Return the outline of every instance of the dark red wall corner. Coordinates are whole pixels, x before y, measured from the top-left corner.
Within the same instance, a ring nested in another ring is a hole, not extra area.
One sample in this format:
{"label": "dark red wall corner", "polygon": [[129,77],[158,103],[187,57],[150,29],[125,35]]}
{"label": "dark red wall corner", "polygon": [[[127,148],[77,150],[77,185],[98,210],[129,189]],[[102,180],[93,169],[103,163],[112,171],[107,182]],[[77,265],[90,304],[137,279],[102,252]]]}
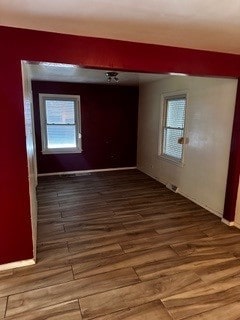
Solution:
{"label": "dark red wall corner", "polygon": [[[138,87],[114,85],[102,85],[56,82],[32,81],[33,98],[37,151],[38,173],[46,173],[85,170],[136,166],[137,128],[138,100]],[[83,152],[75,154],[50,154],[44,155],[41,151],[41,135],[39,105],[39,93],[61,94],[80,95],[81,109],[82,144]]]}
{"label": "dark red wall corner", "polygon": [[238,84],[237,91],[235,111],[234,118],[232,133],[232,137],[230,153],[229,162],[229,166],[225,198],[225,202],[223,218],[231,222],[234,221],[235,215],[237,196],[239,183],[240,167],[240,82],[238,79]]}
{"label": "dark red wall corner", "polygon": [[3,56],[4,49],[1,50],[0,65],[1,70],[0,77],[0,93],[1,105],[0,110],[1,126],[0,143],[1,147],[0,166],[1,170],[0,181],[0,264],[33,258],[33,254],[30,211],[29,202],[28,173],[26,149],[23,98],[21,72],[21,63],[15,59],[8,61],[7,57]]}

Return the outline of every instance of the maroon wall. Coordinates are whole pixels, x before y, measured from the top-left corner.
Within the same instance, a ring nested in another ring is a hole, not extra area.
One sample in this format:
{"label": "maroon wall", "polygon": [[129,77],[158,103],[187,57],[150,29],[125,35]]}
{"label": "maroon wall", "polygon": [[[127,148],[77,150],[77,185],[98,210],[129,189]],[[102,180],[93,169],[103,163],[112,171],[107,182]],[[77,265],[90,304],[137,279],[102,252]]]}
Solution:
{"label": "maroon wall", "polygon": [[[61,172],[65,171],[84,170],[136,166],[137,123],[138,97],[138,88],[116,85],[101,85],[55,82],[32,81],[32,86],[35,123],[37,152],[38,173]],[[41,151],[41,136],[40,125],[39,102],[39,93],[64,94],[80,95],[81,105],[82,149],[82,153],[68,154],[47,154],[43,155]]]}
{"label": "maroon wall", "polygon": [[[13,261],[27,259],[33,257],[32,246],[31,228],[27,166],[27,162],[25,141],[23,99],[20,60],[60,62],[78,64],[85,67],[165,73],[166,72],[181,72],[193,75],[207,75],[240,77],[240,56],[236,55],[155,45],[76,36],[6,27],[0,27],[1,48],[0,53],[0,96],[1,106],[0,110],[1,126],[0,142],[1,148],[0,166],[1,170],[0,195],[0,264]],[[236,156],[240,149],[231,155]]]}
{"label": "maroon wall", "polygon": [[235,216],[236,204],[238,190],[240,171],[240,81],[238,81],[238,85],[235,111],[233,125],[232,137],[230,153],[228,174],[226,190],[223,218],[229,221],[234,221]]}

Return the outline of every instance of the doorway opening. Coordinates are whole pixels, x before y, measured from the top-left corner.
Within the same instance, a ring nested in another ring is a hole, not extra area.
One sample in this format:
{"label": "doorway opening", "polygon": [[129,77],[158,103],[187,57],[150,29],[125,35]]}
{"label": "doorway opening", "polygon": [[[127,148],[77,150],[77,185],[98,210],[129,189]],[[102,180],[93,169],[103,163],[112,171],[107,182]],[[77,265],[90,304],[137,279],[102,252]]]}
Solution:
{"label": "doorway opening", "polygon": [[[27,137],[29,148],[29,175],[32,179],[30,194],[35,192],[38,176],[73,174],[79,174],[94,171],[136,168],[166,185],[174,185],[181,194],[222,218],[228,166],[229,151],[237,85],[237,80],[232,79],[188,76],[184,74],[154,74],[116,71],[118,82],[109,78],[106,73],[113,70],[87,69],[74,65],[44,62],[23,62],[25,88],[24,95],[26,109],[31,111],[31,116],[26,112],[26,128],[31,128]],[[48,134],[49,127],[74,126],[76,119],[81,122],[81,132],[74,127],[72,136],[76,144],[81,140],[80,152],[61,152],[57,151],[46,152],[48,139],[58,136],[60,132]],[[55,115],[59,112],[57,120],[47,122],[46,103],[44,108],[45,116],[41,116],[42,108],[41,99],[42,95],[60,95],[65,97],[65,102],[69,96],[78,96],[82,109],[73,107],[72,117],[69,121],[70,108],[63,112],[55,104],[49,112]],[[186,103],[184,113],[184,129],[178,125],[179,116],[177,104],[169,105],[167,114],[165,103],[167,96],[173,101],[184,95]],[[37,215],[35,211],[32,215],[32,224],[35,249],[37,236]],[[178,155],[181,150],[181,161],[176,161],[174,154]],[[31,207],[36,211],[36,203]],[[36,201],[34,194],[31,201]],[[69,120],[65,120],[67,114]]]}

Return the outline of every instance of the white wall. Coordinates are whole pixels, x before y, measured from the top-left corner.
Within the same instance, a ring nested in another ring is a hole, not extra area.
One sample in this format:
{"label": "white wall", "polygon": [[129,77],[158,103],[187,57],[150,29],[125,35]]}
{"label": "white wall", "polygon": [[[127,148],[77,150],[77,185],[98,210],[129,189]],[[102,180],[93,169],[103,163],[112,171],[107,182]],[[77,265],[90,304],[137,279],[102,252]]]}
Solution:
{"label": "white wall", "polygon": [[[237,85],[237,80],[229,79],[194,77],[186,77],[174,76],[140,86],[139,105],[138,140],[138,147],[137,164],[139,169],[163,183],[171,183],[179,187],[179,192],[190,199],[213,212],[221,216],[223,212],[228,165],[232,127]],[[188,143],[184,148],[184,165],[181,167],[158,156],[158,150],[160,117],[162,105],[161,100],[161,94],[175,92],[177,91],[187,91],[188,97],[188,104],[186,114],[186,135],[189,139]]]}
{"label": "white wall", "polygon": [[25,125],[26,141],[26,145],[28,165],[28,171],[29,189],[31,212],[32,233],[33,245],[33,257],[36,261],[37,230],[37,201],[36,197],[37,175],[36,153],[33,114],[33,109],[32,96],[31,83],[30,76],[31,78],[30,66],[26,63],[22,61],[22,71],[23,89],[24,107]]}

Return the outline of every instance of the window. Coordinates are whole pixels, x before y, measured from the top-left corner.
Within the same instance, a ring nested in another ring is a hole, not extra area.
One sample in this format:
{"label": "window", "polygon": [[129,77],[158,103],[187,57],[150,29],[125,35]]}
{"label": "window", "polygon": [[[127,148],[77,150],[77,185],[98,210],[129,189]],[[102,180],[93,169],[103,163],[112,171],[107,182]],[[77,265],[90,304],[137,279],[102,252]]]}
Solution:
{"label": "window", "polygon": [[183,156],[183,147],[185,139],[184,138],[185,119],[186,103],[186,94],[183,95],[169,96],[164,96],[163,117],[161,149],[161,155],[164,157],[177,162],[182,162]]}
{"label": "window", "polygon": [[39,94],[40,104],[41,127],[42,147],[42,153],[46,154],[49,153],[72,153],[81,152],[81,137],[80,114],[80,96],[61,95],[43,94]]}

